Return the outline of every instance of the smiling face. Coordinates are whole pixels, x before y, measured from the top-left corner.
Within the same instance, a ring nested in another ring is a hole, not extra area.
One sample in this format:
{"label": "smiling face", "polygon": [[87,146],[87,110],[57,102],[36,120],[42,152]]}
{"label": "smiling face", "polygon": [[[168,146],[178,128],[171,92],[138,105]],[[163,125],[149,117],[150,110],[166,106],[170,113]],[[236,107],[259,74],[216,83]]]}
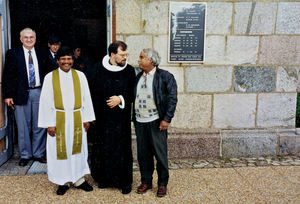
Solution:
{"label": "smiling face", "polygon": [[68,72],[71,68],[73,65],[73,60],[72,56],[67,55],[65,56],[61,56],[57,61],[59,65],[59,66],[63,71]]}
{"label": "smiling face", "polygon": [[31,50],[34,46],[36,42],[36,37],[34,32],[30,31],[23,31],[20,37],[20,40],[25,48],[29,50]]}

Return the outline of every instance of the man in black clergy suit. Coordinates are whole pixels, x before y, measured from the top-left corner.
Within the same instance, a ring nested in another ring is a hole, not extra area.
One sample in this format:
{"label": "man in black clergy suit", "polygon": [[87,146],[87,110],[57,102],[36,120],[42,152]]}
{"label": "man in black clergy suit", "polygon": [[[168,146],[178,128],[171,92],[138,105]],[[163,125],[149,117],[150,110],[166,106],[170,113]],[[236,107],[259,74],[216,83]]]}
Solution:
{"label": "man in black clergy suit", "polygon": [[34,47],[36,40],[36,32],[29,28],[25,28],[20,33],[20,39],[23,45],[22,47],[9,50],[7,53],[4,67],[2,83],[2,90],[4,101],[8,106],[14,109],[15,116],[18,129],[18,144],[21,157],[19,164],[21,166],[26,166],[31,158],[32,159],[46,164],[45,154],[46,134],[46,129],[40,128],[37,127],[38,119],[39,100],[44,74],[44,69],[41,51]]}
{"label": "man in black clergy suit", "polygon": [[48,41],[48,45],[49,49],[47,49],[47,57],[45,59],[45,65],[46,71],[47,73],[52,71],[58,68],[59,67],[57,62],[56,55],[56,54],[59,49],[61,45],[61,41],[59,37],[54,35],[53,35],[49,37]]}

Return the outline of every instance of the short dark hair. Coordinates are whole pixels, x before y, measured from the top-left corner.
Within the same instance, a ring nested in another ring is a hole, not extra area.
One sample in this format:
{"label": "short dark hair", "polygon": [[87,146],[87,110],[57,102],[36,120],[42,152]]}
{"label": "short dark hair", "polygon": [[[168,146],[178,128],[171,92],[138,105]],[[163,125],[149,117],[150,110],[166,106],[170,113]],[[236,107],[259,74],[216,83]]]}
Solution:
{"label": "short dark hair", "polygon": [[71,48],[67,46],[63,46],[57,51],[56,58],[58,60],[61,58],[59,57],[66,56],[72,56],[73,54],[73,52]]}
{"label": "short dark hair", "polygon": [[48,40],[48,42],[50,45],[54,45],[53,44],[61,42],[60,38],[58,36],[52,35],[54,36],[50,36]]}
{"label": "short dark hair", "polygon": [[127,50],[127,45],[122,41],[115,41],[111,43],[108,48],[109,56],[111,56],[111,53],[117,54],[119,46],[123,52],[124,51]]}

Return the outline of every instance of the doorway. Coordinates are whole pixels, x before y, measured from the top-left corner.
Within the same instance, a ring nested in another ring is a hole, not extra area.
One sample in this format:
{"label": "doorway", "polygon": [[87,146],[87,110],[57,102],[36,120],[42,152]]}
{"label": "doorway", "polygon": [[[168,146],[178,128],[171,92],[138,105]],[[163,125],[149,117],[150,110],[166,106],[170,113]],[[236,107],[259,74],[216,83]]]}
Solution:
{"label": "doorway", "polygon": [[62,44],[72,47],[75,45],[80,45],[82,49],[82,53],[86,56],[93,62],[101,60],[104,55],[106,55],[107,46],[106,7],[106,1],[92,0],[22,0],[10,0],[9,5],[11,20],[11,44],[13,48],[21,45],[19,38],[19,34],[22,29],[26,27],[29,27],[35,30],[37,35],[36,47],[47,47],[47,42],[50,35],[58,35],[62,40]]}

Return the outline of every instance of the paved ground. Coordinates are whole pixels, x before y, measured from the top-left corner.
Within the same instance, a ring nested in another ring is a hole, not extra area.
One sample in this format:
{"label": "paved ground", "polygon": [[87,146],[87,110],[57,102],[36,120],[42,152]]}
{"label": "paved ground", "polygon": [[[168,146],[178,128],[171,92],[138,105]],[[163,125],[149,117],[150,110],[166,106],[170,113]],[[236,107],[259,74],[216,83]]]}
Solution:
{"label": "paved ground", "polygon": [[[143,195],[136,194],[134,191],[127,195],[122,195],[119,189],[99,189],[88,175],[88,180],[94,187],[94,191],[88,193],[78,189],[72,188],[63,196],[58,196],[55,194],[56,186],[48,181],[46,174],[0,176],[0,199],[1,203],[296,203],[300,203],[300,166],[268,166],[266,167],[245,167],[223,168],[192,169],[188,168],[175,170],[170,170],[170,181],[168,187],[168,195],[162,199],[155,196],[157,186]],[[139,173],[135,170],[134,175],[133,189],[136,189],[139,183]],[[155,174],[154,185],[157,178]]]}
{"label": "paved ground", "polygon": [[[18,158],[17,154],[0,168],[0,187],[1,191],[0,196],[0,203],[295,203],[300,204],[300,156],[246,158],[236,158],[201,160],[192,159],[186,160],[170,160],[170,181],[168,187],[168,195],[163,198],[156,198],[156,192],[157,188],[156,184],[157,178],[156,173],[154,179],[154,188],[143,195],[136,194],[135,190],[139,184],[139,174],[137,164],[134,164],[134,174],[133,191],[128,195],[122,195],[119,189],[99,189],[90,176],[87,176],[88,181],[94,186],[94,191],[88,193],[78,189],[72,188],[63,196],[56,196],[56,190],[57,186],[49,182],[45,173],[46,165],[39,165],[39,162],[31,163],[25,167],[18,167]],[[37,174],[27,175],[35,165],[39,166],[38,170],[45,169]]]}

